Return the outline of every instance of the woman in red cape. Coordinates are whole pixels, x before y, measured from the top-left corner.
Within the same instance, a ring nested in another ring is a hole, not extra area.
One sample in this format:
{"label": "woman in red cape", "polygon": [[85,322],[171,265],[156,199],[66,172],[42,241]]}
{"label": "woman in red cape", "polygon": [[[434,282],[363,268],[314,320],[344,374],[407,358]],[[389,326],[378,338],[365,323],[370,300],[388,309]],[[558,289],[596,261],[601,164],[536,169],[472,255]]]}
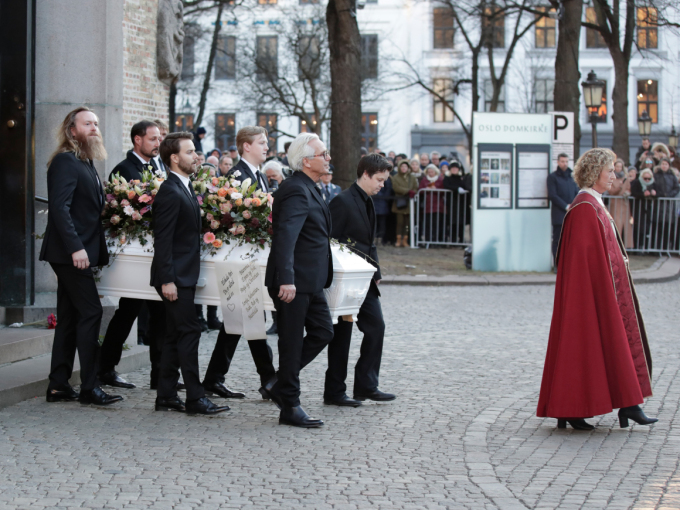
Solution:
{"label": "woman in red cape", "polygon": [[602,201],[602,194],[610,188],[615,178],[614,168],[615,154],[607,149],[597,148],[585,152],[575,165],[574,178],[581,190],[568,209],[563,225],[556,263],[558,267],[553,316],[537,411],[537,416],[558,418],[558,428],[565,428],[568,421],[574,429],[589,430],[593,428],[584,418],[608,413],[618,407],[620,427],[627,427],[629,418],[640,424],[650,424],[658,420],[646,417],[639,405],[652,394],[651,385],[652,363],[642,316],[628,266],[627,254],[612,219]]}

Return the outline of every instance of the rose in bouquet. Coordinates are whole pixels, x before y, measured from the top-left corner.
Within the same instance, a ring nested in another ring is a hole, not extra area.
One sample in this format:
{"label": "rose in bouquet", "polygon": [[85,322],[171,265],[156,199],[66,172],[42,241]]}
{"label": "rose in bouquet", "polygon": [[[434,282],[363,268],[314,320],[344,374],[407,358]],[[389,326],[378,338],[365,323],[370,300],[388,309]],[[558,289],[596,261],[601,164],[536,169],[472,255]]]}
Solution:
{"label": "rose in bouquet", "polygon": [[204,248],[213,253],[223,245],[234,242],[238,245],[246,243],[261,246],[270,243],[271,229],[271,206],[273,199],[271,194],[257,189],[257,183],[251,183],[250,179],[246,179],[242,182],[238,179],[241,175],[238,171],[228,178],[223,176],[211,176],[208,170],[204,169],[199,172],[193,183],[201,209]]}
{"label": "rose in bouquet", "polygon": [[143,246],[147,243],[147,236],[151,235],[151,210],[154,199],[163,179],[151,172],[154,168],[150,167],[143,171],[141,180],[128,181],[118,174],[114,175],[109,182],[105,183],[106,202],[102,216],[103,225],[107,232],[107,243],[109,247],[121,248],[135,239]]}

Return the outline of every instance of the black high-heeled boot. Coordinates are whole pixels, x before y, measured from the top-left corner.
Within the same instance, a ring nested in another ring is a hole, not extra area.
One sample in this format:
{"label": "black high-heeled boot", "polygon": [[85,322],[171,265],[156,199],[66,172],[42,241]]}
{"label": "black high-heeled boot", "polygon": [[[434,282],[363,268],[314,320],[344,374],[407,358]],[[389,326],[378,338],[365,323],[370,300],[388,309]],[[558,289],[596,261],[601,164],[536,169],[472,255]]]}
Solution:
{"label": "black high-heeled boot", "polygon": [[627,428],[629,425],[629,419],[634,421],[639,424],[644,425],[649,425],[658,421],[658,418],[651,418],[647,417],[640,407],[639,405],[619,409],[618,415],[619,417],[620,428]]}
{"label": "black high-heeled boot", "polygon": [[568,423],[576,430],[592,430],[596,427],[586,422],[584,418],[559,418],[558,421],[558,428],[562,429],[566,428],[566,424]]}

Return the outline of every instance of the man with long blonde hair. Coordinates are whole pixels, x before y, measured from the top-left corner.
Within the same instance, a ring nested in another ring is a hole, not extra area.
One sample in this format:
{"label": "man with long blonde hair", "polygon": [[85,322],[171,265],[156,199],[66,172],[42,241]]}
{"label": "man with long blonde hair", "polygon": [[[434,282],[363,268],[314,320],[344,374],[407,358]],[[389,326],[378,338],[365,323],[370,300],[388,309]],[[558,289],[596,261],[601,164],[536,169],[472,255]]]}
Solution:
{"label": "man with long blonde hair", "polygon": [[[48,402],[79,400],[83,404],[106,405],[122,400],[121,396],[109,395],[103,392],[97,379],[97,360],[99,348],[99,332],[103,311],[91,267],[107,265],[109,259],[100,217],[105,203],[103,188],[93,164],[93,159],[104,160],[106,154],[96,115],[88,107],[80,107],[68,113],[58,132],[58,147],[50,159],[47,172],[49,208],[47,225],[39,260],[49,262],[57,277],[57,326],[55,331],[48,388],[46,397]],[[79,394],[68,384],[72,373],[76,349],[79,356],[81,371],[81,389]]]}

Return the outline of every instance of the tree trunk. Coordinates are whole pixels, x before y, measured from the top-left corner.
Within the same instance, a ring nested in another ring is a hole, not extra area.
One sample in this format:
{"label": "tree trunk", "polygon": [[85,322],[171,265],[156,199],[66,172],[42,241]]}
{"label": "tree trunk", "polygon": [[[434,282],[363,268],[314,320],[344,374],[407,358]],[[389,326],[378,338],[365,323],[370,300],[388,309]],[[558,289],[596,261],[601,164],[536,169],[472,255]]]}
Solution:
{"label": "tree trunk", "polygon": [[198,115],[195,123],[196,129],[201,125],[203,118],[207,96],[210,86],[210,82],[219,38],[219,34],[221,27],[221,17],[224,5],[221,1],[218,6],[217,15],[211,45],[208,62],[200,98]]}
{"label": "tree trunk", "polygon": [[555,65],[554,105],[555,111],[574,112],[574,160],[578,159],[580,152],[581,127],[580,122],[580,81],[581,75],[579,69],[579,46],[583,5],[583,0],[564,0],[564,13],[558,24],[558,38]]}
{"label": "tree trunk", "polygon": [[356,169],[361,156],[360,150],[361,142],[361,50],[361,39],[354,11],[354,0],[329,0],[326,13],[329,38],[331,82],[331,108],[330,151],[333,158],[332,163],[335,169],[333,181],[345,189],[356,180]]}
{"label": "tree trunk", "polygon": [[615,73],[615,82],[613,90],[613,113],[612,117],[614,133],[612,150],[616,153],[618,157],[626,161],[630,160],[628,121],[628,62],[620,51],[611,51]]}

